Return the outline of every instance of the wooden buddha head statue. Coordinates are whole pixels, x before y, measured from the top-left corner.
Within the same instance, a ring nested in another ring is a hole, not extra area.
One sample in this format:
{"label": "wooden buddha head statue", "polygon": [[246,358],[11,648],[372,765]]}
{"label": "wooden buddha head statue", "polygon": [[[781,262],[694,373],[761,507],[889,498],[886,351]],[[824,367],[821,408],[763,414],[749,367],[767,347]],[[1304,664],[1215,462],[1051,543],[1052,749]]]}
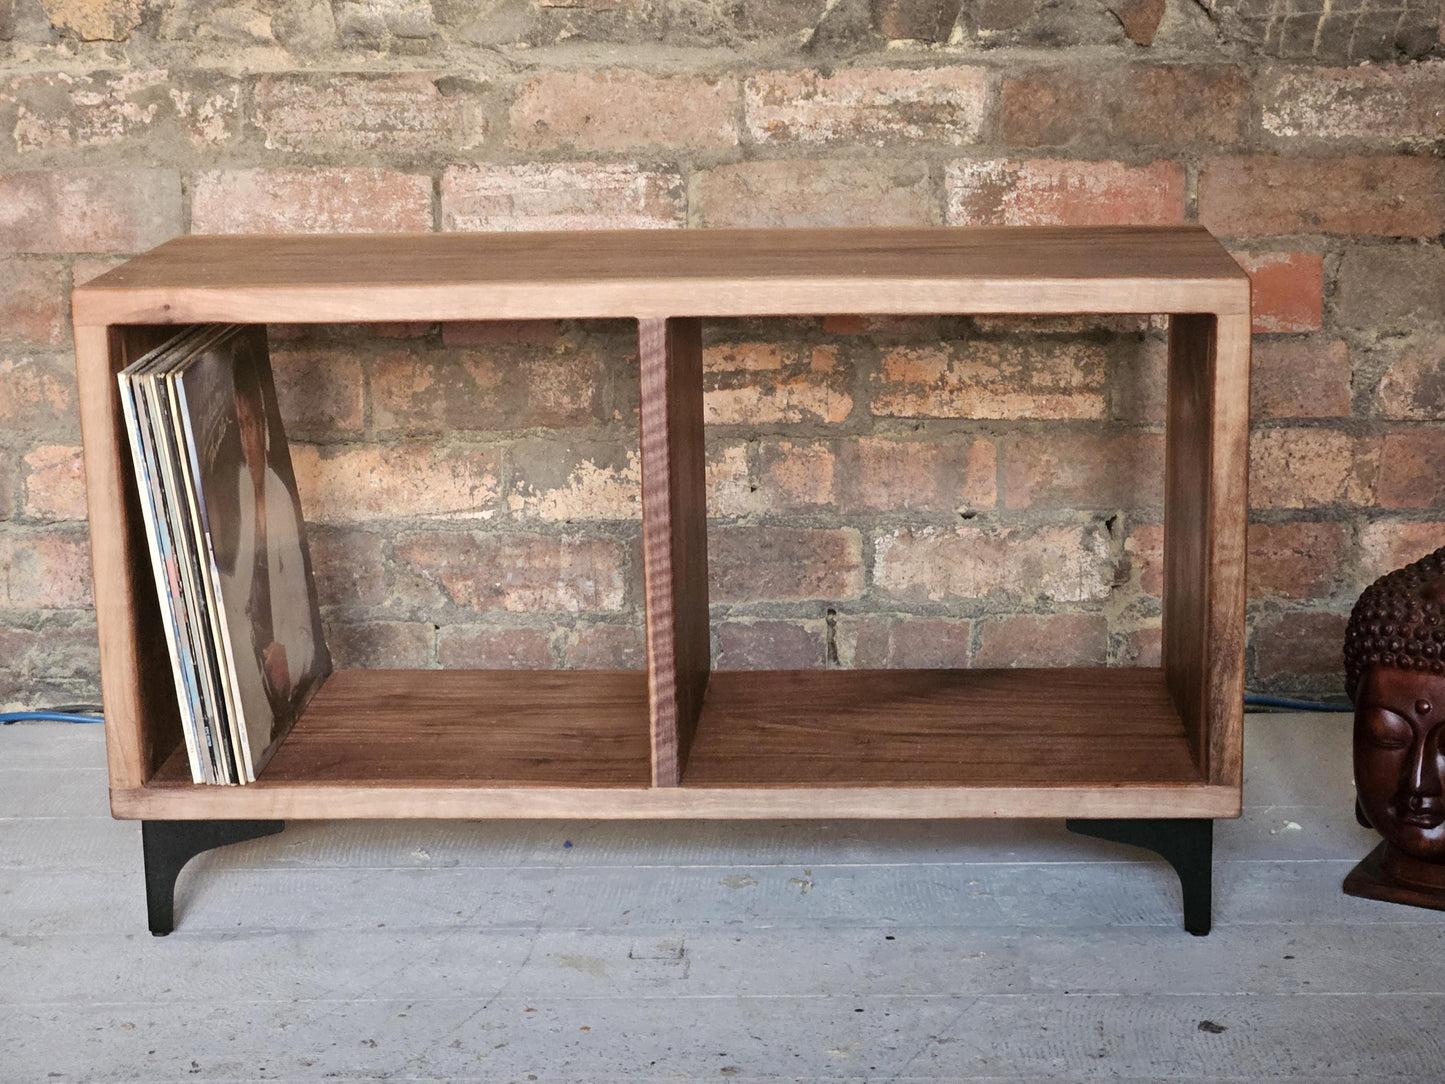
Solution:
{"label": "wooden buddha head statue", "polygon": [[1354,764],[1359,813],[1386,839],[1346,880],[1346,892],[1445,909],[1445,551],[1445,547],[1378,580],[1365,591],[1354,608],[1347,628],[1345,649],[1346,689],[1355,707]]}

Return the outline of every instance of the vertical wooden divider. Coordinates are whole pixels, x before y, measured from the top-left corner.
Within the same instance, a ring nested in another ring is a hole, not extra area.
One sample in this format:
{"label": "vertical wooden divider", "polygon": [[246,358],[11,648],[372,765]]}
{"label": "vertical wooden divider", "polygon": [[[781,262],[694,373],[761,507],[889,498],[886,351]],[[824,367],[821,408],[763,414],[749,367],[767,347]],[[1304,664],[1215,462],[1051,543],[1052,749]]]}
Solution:
{"label": "vertical wooden divider", "polygon": [[80,415],[83,435],[93,580],[104,698],[107,756],[112,787],[140,787],[183,740],[179,711],[131,459],[115,376],[120,369],[176,332],[173,326],[77,326],[74,330]]}
{"label": "vertical wooden divider", "polygon": [[1237,785],[1241,782],[1245,639],[1245,566],[1248,493],[1250,315],[1246,315],[1174,314],[1170,319],[1165,502],[1163,660],[1167,683],[1184,723],[1194,756],[1212,784]]}
{"label": "vertical wooden divider", "polygon": [[678,786],[706,692],[710,669],[701,329],[699,318],[639,319],[642,509],[653,786]]}

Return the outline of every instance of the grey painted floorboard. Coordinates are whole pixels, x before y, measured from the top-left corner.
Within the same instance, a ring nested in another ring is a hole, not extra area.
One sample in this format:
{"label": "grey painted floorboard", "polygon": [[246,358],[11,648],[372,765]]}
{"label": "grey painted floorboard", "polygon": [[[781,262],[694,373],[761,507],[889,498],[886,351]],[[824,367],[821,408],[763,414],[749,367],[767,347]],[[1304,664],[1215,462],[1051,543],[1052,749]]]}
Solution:
{"label": "grey painted floorboard", "polygon": [[1432,1081],[1445,1073],[1445,914],[1351,899],[1338,890],[1342,876],[1374,843],[1352,820],[1348,716],[1251,716],[1246,731],[1246,816],[1217,826],[1215,933],[1201,940],[1182,933],[1177,879],[1146,852],[1069,835],[1059,822],[295,823],[282,835],[208,853],[188,866],[178,889],[178,932],[159,941],[146,934],[138,826],[108,819],[100,728],[33,725],[0,729],[0,1083],[230,1081],[1009,1081]]}

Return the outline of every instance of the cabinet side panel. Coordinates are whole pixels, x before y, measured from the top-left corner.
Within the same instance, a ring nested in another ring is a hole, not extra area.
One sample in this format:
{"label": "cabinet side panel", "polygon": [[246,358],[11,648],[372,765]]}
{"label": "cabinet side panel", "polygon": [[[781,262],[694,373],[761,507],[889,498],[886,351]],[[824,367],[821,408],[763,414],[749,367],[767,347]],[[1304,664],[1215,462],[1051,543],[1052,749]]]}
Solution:
{"label": "cabinet side panel", "polygon": [[640,319],[642,502],[648,667],[654,786],[678,786],[707,686],[710,659],[708,613],[701,326],[697,318]]}
{"label": "cabinet side panel", "polygon": [[175,328],[145,326],[115,327],[76,326],[75,333],[79,401],[84,449],[91,551],[110,782],[113,789],[141,786],[183,739],[179,711],[152,573],[141,512],[115,377],[125,365],[175,333]]}
{"label": "cabinet side panel", "polygon": [[1168,684],[1187,729],[1194,755],[1211,783],[1237,786],[1242,778],[1242,730],[1245,647],[1245,555],[1247,514],[1249,317],[1188,314],[1171,317],[1167,418],[1163,662]]}

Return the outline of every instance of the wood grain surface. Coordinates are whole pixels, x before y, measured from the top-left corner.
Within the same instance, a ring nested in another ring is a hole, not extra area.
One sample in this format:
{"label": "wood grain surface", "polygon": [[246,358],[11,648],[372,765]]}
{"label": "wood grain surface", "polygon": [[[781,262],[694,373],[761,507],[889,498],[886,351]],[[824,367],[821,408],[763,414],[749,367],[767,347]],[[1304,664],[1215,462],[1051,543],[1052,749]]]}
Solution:
{"label": "wood grain surface", "polygon": [[651,787],[643,674],[630,672],[537,671],[342,671],[332,676],[258,782],[242,787],[195,787],[179,750],[146,786],[111,793],[116,816],[143,818],[651,818],[1236,816],[1239,788],[1207,785],[1194,764],[1160,670],[1009,671],[899,671],[721,672],[714,675],[682,787]]}
{"label": "wood grain surface", "polygon": [[[74,307],[114,811],[120,817],[678,817],[1235,816],[1240,806],[1249,353],[1249,278],[1204,229],[1176,228],[634,231],[563,234],[179,238],[75,290]],[[164,325],[207,320],[302,322],[574,317],[639,318],[649,674],[447,673],[336,675],[258,783],[241,789],[189,784],[113,377],[123,362],[165,335]],[[1173,312],[1169,378],[1163,670],[720,674],[709,684],[699,316],[832,313]]]}
{"label": "wood grain surface", "polygon": [[[422,785],[459,781],[492,787],[543,783],[574,787],[645,786],[649,781],[646,676],[634,671],[472,671],[346,670],[334,673],[314,698],[257,783],[246,788],[300,783]],[[151,781],[156,785],[181,783],[189,790],[211,791],[191,785],[183,751],[178,749]]]}
{"label": "wood grain surface", "polygon": [[1119,312],[1248,312],[1247,276],[1202,227],[1178,227],[793,229],[393,235],[195,236],[178,238],[76,289],[73,304],[76,323],[315,322],[858,313]]}
{"label": "wood grain surface", "polygon": [[75,339],[79,405],[83,440],[94,591],[111,779],[115,786],[137,786],[182,743],[180,710],[161,618],[130,449],[122,417],[116,375],[124,367],[171,336],[174,328],[144,327],[76,328]]}
{"label": "wood grain surface", "polygon": [[1160,669],[1069,669],[714,672],[683,782],[688,787],[804,785],[915,785],[1042,786],[1203,783]]}
{"label": "wood grain surface", "polygon": [[654,786],[677,786],[706,690],[710,666],[701,329],[698,319],[639,320],[643,534],[652,745],[652,780]]}
{"label": "wood grain surface", "polygon": [[1171,318],[1166,443],[1163,621],[1163,664],[1196,757],[1214,783],[1235,784],[1242,778],[1241,733],[1244,694],[1245,570],[1248,468],[1249,318],[1178,315]]}

